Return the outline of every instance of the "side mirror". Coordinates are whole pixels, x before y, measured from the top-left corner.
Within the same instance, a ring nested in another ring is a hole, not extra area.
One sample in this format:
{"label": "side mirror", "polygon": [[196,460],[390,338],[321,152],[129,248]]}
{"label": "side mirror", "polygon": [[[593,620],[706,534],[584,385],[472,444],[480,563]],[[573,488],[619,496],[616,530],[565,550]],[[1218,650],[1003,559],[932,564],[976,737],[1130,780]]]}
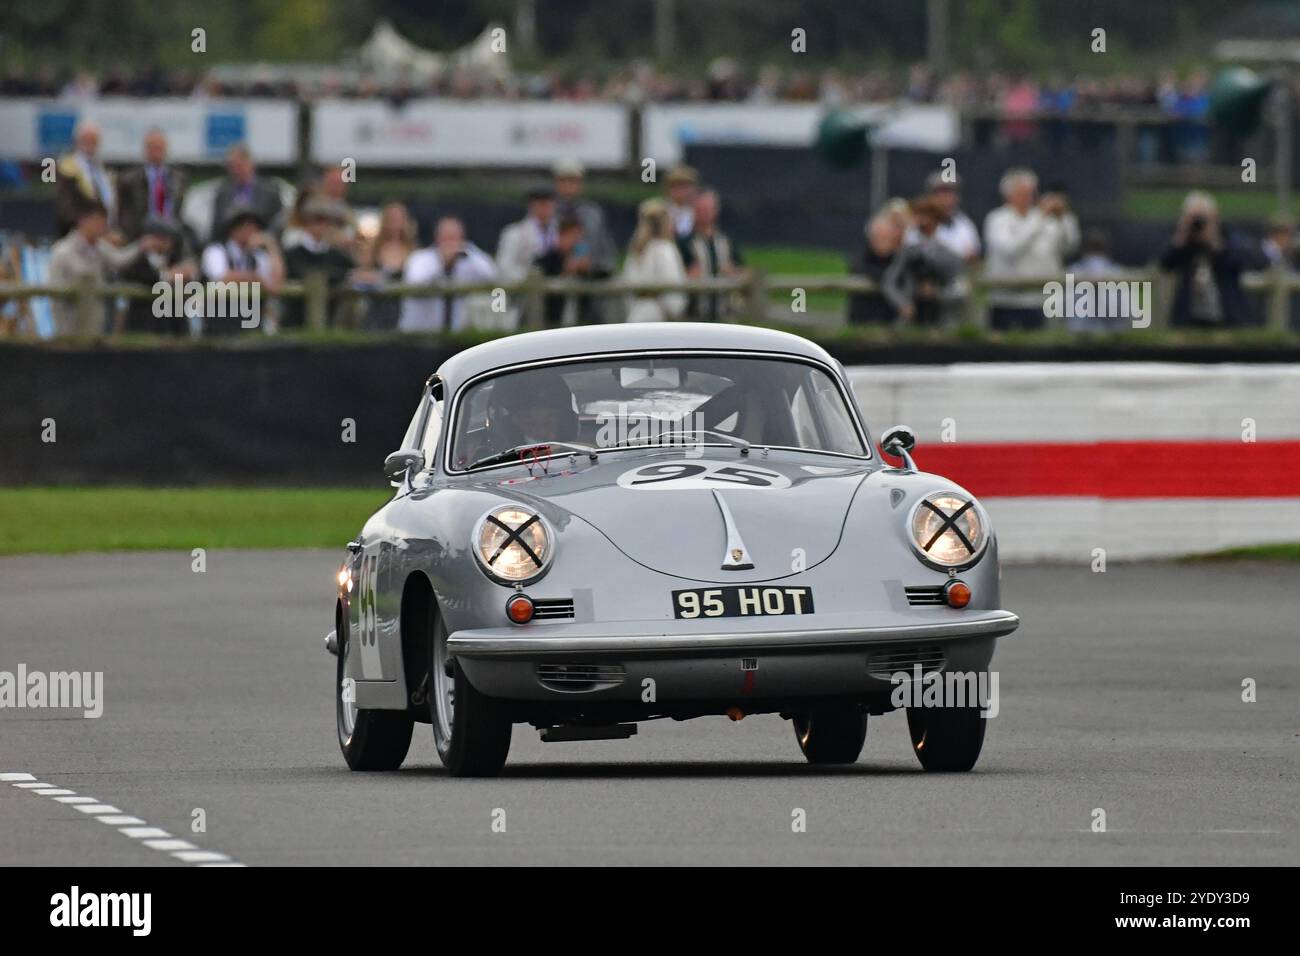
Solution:
{"label": "side mirror", "polygon": [[385,475],[393,482],[401,482],[412,469],[419,470],[424,467],[424,455],[422,449],[404,448],[390,453],[386,458],[384,464]]}
{"label": "side mirror", "polygon": [[880,442],[881,448],[885,453],[902,458],[908,470],[916,471],[915,465],[910,455],[911,450],[915,447],[915,434],[908,426],[896,425],[888,428],[883,432]]}

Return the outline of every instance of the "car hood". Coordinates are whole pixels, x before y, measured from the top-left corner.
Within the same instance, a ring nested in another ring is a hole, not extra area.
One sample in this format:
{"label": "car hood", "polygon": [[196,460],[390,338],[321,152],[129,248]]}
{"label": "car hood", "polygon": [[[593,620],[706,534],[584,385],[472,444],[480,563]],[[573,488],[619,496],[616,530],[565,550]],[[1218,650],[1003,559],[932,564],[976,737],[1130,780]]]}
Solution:
{"label": "car hood", "polygon": [[[708,448],[696,459],[679,451],[639,455],[607,454],[594,464],[583,459],[551,461],[549,472],[520,476],[515,468],[489,482],[500,494],[534,505],[554,519],[562,510],[596,528],[629,558],[655,571],[687,579],[726,583],[742,583],[786,577],[826,560],[838,547],[849,507],[860,484],[873,468],[867,463],[810,455],[773,452],[765,459],[760,451],[743,457],[734,449]],[[723,505],[753,568],[732,570],[721,567],[728,556],[728,527]]]}

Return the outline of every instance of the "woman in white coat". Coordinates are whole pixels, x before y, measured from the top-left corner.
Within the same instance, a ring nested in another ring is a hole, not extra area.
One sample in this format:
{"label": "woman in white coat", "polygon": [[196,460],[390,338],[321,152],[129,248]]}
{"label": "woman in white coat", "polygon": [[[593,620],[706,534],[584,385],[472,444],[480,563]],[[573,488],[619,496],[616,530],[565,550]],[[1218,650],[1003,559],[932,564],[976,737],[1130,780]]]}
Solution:
{"label": "woman in white coat", "polygon": [[[687,277],[683,261],[675,240],[675,233],[667,205],[658,198],[642,202],[638,209],[638,222],[623,269],[622,278],[628,283],[659,283],[684,282]],[[687,294],[674,292],[657,294],[633,295],[629,302],[627,322],[664,321],[680,317],[687,304]]]}

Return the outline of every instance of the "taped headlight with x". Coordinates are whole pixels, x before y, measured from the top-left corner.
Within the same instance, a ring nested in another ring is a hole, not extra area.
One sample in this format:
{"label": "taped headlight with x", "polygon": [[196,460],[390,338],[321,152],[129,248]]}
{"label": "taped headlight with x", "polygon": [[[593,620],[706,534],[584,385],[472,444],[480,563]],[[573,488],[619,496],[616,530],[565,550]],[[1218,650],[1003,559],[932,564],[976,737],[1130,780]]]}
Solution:
{"label": "taped headlight with x", "polygon": [[492,575],[510,581],[521,581],[536,576],[549,560],[550,542],[546,528],[539,515],[507,506],[489,513],[480,524],[477,545],[479,558]]}
{"label": "taped headlight with x", "polygon": [[946,566],[962,565],[974,559],[981,552],[985,532],[978,511],[973,501],[953,494],[942,493],[924,498],[913,512],[911,532],[916,546],[928,560]]}

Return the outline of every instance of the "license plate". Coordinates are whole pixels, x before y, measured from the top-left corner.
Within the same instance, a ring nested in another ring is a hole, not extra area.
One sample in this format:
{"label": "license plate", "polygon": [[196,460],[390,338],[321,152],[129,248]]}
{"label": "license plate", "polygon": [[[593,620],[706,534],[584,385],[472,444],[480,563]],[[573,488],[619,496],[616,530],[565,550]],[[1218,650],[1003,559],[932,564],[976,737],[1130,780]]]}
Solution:
{"label": "license plate", "polygon": [[672,592],[675,618],[684,619],[751,616],[803,615],[814,613],[813,595],[808,587],[744,586],[731,586],[722,588],[678,590]]}

